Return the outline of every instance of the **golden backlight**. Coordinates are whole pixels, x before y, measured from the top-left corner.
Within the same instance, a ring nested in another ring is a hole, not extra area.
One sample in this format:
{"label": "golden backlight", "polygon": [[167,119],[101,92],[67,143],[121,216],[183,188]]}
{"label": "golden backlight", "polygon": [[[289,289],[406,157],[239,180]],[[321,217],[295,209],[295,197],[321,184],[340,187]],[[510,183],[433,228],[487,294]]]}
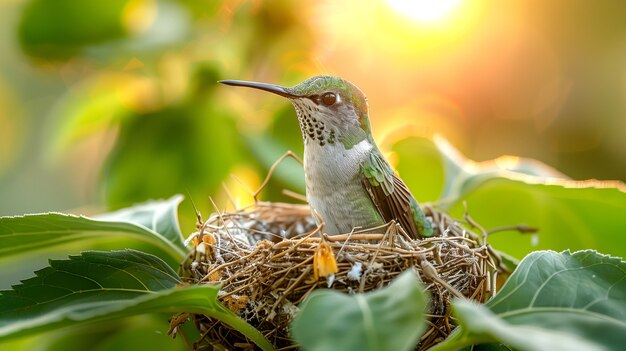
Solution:
{"label": "golden backlight", "polygon": [[389,5],[395,10],[408,17],[409,17],[418,22],[425,23],[432,23],[440,21],[447,17],[457,8],[460,3],[460,0],[388,0]]}

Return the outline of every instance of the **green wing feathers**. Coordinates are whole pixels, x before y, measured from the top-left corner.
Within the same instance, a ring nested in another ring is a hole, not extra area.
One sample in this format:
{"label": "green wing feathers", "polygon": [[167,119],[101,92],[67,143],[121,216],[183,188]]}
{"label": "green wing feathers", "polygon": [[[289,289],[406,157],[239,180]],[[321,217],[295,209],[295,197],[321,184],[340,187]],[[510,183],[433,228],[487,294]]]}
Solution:
{"label": "green wing feathers", "polygon": [[405,230],[412,238],[429,237],[433,235],[433,231],[431,223],[425,216],[419,205],[410,192],[408,188],[404,183],[394,172],[384,159],[380,153],[376,152],[372,152],[370,158],[362,164],[362,182],[374,204],[386,222],[395,219]]}

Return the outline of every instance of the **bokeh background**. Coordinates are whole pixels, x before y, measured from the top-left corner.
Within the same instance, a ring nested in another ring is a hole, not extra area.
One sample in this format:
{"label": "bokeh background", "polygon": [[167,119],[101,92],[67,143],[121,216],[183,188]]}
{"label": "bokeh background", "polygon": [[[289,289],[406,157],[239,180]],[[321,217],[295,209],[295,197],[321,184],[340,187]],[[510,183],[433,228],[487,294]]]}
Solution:
{"label": "bokeh background", "polygon": [[[209,196],[222,208],[251,201],[247,187],[256,190],[272,162],[288,149],[303,153],[293,107],[281,98],[260,92],[217,85],[218,79],[245,79],[291,85],[316,74],[338,74],[357,84],[368,96],[375,139],[387,153],[396,142],[410,136],[443,136],[470,158],[479,161],[509,154],[539,159],[575,179],[626,179],[626,1],[536,0],[503,1],[431,0],[268,1],[114,0],[93,2],[81,0],[0,0],[0,215],[53,211],[92,214],[178,193],[189,194],[205,215],[213,209]],[[261,198],[280,199],[283,187],[303,192],[302,174],[295,162],[287,160]],[[180,208],[184,232],[192,229],[194,217],[189,200]],[[420,201],[436,201],[437,194],[415,194]],[[389,152],[392,161],[403,156]]]}

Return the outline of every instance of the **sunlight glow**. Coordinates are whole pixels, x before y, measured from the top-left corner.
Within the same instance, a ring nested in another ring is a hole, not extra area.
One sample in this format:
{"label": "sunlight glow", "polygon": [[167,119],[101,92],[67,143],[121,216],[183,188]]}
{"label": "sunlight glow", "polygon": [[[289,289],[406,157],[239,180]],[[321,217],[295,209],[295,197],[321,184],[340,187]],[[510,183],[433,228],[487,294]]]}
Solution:
{"label": "sunlight glow", "polygon": [[418,22],[427,23],[433,23],[444,19],[448,15],[460,4],[460,0],[388,0],[389,5],[395,10],[404,15]]}

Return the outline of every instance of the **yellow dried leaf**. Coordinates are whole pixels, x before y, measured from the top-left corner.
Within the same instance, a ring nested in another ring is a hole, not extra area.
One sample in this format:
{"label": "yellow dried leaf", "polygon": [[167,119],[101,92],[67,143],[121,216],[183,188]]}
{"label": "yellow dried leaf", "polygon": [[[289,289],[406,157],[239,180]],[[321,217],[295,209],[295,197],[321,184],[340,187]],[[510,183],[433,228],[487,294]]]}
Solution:
{"label": "yellow dried leaf", "polygon": [[313,265],[314,271],[314,277],[316,281],[320,277],[326,277],[339,271],[338,269],[335,257],[332,248],[325,242],[321,242],[316,251],[314,255]]}
{"label": "yellow dried leaf", "polygon": [[216,241],[215,237],[211,234],[207,234],[202,237],[202,240],[205,244],[212,245],[216,243]]}

